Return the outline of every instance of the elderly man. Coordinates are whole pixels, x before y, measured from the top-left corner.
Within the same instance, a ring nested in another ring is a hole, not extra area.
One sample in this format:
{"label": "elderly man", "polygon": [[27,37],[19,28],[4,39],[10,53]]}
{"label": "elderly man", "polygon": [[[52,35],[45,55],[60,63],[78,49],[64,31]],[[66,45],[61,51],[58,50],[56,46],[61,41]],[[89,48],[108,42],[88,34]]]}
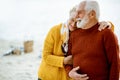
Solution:
{"label": "elderly man", "polygon": [[[82,1],[79,5],[77,9],[78,14],[77,19],[77,27],[80,28],[72,32],[70,38],[69,42],[69,46],[68,55],[73,55],[73,65],[66,65],[66,70],[69,76],[75,80],[81,80],[81,77],[85,77],[85,79],[83,80],[87,80],[88,78],[88,77],[86,78],[85,75],[83,76],[79,75],[81,74],[88,74],[86,75],[90,77],[89,78],[89,80],[119,80],[118,59],[119,48],[118,47],[118,43],[114,34],[110,29],[105,29],[101,31],[98,30],[99,24],[99,6],[97,2],[95,1]],[[79,68],[80,66],[80,70]]]}

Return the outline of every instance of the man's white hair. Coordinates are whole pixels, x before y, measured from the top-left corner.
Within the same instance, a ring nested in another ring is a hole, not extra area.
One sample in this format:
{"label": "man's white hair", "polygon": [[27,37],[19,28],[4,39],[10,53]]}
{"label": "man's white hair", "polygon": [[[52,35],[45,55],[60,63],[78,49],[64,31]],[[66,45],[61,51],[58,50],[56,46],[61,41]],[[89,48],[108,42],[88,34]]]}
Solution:
{"label": "man's white hair", "polygon": [[93,0],[86,0],[85,10],[89,13],[90,11],[94,10],[96,13],[96,18],[99,19],[100,13],[99,5],[97,1]]}

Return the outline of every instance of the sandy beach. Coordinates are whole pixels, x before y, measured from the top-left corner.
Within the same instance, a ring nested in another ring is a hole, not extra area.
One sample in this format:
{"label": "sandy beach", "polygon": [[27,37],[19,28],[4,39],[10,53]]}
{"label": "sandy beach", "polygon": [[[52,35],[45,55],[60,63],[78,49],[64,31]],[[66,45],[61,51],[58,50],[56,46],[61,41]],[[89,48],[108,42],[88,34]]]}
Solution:
{"label": "sandy beach", "polygon": [[23,47],[23,42],[18,41],[14,41],[0,40],[0,49],[1,47],[0,52],[0,80],[37,80],[37,74],[39,66],[41,59],[41,55],[40,55],[42,52],[42,44],[39,44],[39,42],[34,42],[33,51],[34,52],[29,53],[25,53],[23,52],[19,55],[10,55],[4,56],[2,55],[6,53],[5,52],[9,51],[10,48],[11,50],[11,44],[14,47]]}
{"label": "sandy beach", "polygon": [[32,48],[34,48],[34,51],[30,53],[24,53],[23,51],[21,55],[10,55],[4,56],[2,55],[6,53],[5,52],[9,51],[11,45],[14,46],[22,46],[22,42],[16,41],[12,41],[0,40],[0,49],[1,47],[0,52],[0,80],[37,80],[37,73],[38,69],[41,59],[40,57],[41,51],[40,47],[37,47],[40,45],[36,45]]}

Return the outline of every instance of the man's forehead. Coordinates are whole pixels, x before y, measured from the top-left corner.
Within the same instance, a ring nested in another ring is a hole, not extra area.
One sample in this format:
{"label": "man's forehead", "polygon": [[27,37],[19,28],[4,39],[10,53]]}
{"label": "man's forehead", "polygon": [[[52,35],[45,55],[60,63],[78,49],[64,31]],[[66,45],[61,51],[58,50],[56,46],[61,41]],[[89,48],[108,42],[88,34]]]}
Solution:
{"label": "man's forehead", "polygon": [[81,7],[76,10],[77,12],[80,11],[84,11],[84,9],[85,8]]}
{"label": "man's forehead", "polygon": [[76,11],[79,11],[84,10],[85,6],[85,2],[81,2],[77,7]]}

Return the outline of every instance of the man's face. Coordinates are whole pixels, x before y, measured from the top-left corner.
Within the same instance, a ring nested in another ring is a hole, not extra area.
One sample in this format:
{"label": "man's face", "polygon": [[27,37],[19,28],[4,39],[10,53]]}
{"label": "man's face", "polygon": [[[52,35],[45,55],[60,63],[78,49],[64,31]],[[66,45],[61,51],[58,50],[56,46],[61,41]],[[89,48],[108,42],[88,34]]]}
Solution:
{"label": "man's face", "polygon": [[85,8],[84,10],[85,3],[81,3],[76,10],[76,12],[77,18],[81,18],[82,19],[85,15]]}
{"label": "man's face", "polygon": [[77,11],[77,20],[76,18],[77,23],[77,25],[76,23],[77,28],[82,28],[88,23],[89,19],[88,15],[85,10],[84,7],[85,7],[85,3],[81,3],[77,9],[76,13]]}
{"label": "man's face", "polygon": [[87,14],[81,19],[82,18],[78,18],[76,24],[77,28],[81,28],[84,29],[86,25],[87,25],[90,20],[88,16],[88,14]]}

